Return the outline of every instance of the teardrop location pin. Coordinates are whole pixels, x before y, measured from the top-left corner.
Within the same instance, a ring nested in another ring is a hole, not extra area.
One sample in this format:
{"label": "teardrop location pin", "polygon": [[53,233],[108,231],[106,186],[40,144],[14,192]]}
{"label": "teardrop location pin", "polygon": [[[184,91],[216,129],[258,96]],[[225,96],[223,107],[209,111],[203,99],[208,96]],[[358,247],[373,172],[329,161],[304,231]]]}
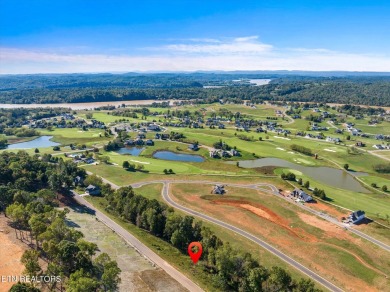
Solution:
{"label": "teardrop location pin", "polygon": [[[191,242],[188,247],[188,253],[194,263],[195,264],[196,264],[201,256],[202,252],[203,251],[202,246],[200,242]],[[197,251],[195,252],[194,253],[192,247],[197,247]]]}

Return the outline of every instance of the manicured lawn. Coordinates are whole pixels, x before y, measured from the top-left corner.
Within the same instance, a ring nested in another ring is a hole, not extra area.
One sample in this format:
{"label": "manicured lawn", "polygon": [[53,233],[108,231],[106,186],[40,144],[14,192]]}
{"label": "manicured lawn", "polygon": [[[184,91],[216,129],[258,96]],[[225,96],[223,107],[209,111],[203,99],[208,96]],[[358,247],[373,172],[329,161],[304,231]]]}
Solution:
{"label": "manicured lawn", "polygon": [[376,184],[378,189],[381,189],[383,185],[386,185],[388,187],[388,191],[387,192],[389,195],[390,197],[390,179],[378,176],[363,176],[359,178],[370,186],[373,182],[374,183]]}
{"label": "manicured lawn", "polygon": [[113,138],[104,137],[104,129],[88,129],[86,132],[78,128],[65,128],[63,129],[55,129],[52,131],[44,130],[40,130],[42,135],[46,135],[53,136],[52,141],[60,143],[63,145],[76,144],[83,144],[90,145],[103,142],[108,141]]}
{"label": "manicured lawn", "polygon": [[86,119],[86,113],[92,113],[92,119],[94,119],[103,122],[107,124],[113,122],[115,122],[120,119],[128,119],[125,117],[115,116],[107,114],[107,111],[90,111],[86,112],[82,112],[77,115],[85,119]]}
{"label": "manicured lawn", "polygon": [[367,121],[357,120],[359,121],[355,121],[355,127],[361,130],[365,133],[378,134],[390,135],[390,122],[383,121],[382,123],[374,125],[368,125],[368,121],[366,120]]}

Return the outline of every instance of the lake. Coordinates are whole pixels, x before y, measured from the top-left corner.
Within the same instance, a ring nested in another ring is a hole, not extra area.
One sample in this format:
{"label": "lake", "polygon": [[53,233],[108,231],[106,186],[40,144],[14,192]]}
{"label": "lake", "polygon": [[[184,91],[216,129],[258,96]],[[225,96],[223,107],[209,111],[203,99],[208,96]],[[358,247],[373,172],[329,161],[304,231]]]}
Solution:
{"label": "lake", "polygon": [[120,154],[128,154],[134,156],[139,156],[140,154],[145,148],[141,147],[122,147],[124,148],[120,148],[118,151],[114,151]]}
{"label": "lake", "polygon": [[30,141],[12,144],[8,145],[5,149],[25,149],[40,148],[51,147],[56,146],[61,144],[49,140],[54,136],[41,136],[37,138]]}
{"label": "lake", "polygon": [[148,105],[154,102],[160,102],[167,101],[172,102],[176,100],[133,100],[129,101],[115,101],[82,103],[65,103],[43,104],[0,104],[0,108],[69,108],[73,110],[92,109],[103,106],[115,106],[117,107],[123,104],[130,106],[144,105]]}
{"label": "lake", "polygon": [[[357,192],[369,193],[358,181],[354,179],[354,176],[363,176],[369,174],[362,172],[346,172],[342,170],[329,167],[313,167],[305,166],[293,163],[282,159],[274,158],[260,158],[262,159],[240,161],[239,163],[240,167],[247,168],[254,168],[268,166],[284,167],[293,169],[297,170],[310,177],[322,183],[339,188],[345,189]],[[231,164],[235,164],[237,162],[227,162]]]}
{"label": "lake", "polygon": [[255,86],[267,85],[272,80],[270,79],[250,79],[249,81],[250,83],[255,84]]}
{"label": "lake", "polygon": [[206,160],[201,156],[197,155],[185,154],[181,154],[169,151],[158,151],[153,154],[153,157],[159,159],[176,161],[193,162],[203,162]]}

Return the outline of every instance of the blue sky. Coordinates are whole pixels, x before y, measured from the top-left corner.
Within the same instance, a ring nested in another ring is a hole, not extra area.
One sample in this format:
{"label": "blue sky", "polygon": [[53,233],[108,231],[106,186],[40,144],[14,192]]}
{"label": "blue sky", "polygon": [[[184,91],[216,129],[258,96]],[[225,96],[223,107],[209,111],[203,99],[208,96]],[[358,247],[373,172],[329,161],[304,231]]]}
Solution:
{"label": "blue sky", "polygon": [[72,0],[0,0],[0,73],[36,73],[142,71],[244,70],[340,70],[363,71],[390,71],[390,1],[331,0],[325,1],[312,0],[246,1],[213,0],[205,1],[176,1]]}

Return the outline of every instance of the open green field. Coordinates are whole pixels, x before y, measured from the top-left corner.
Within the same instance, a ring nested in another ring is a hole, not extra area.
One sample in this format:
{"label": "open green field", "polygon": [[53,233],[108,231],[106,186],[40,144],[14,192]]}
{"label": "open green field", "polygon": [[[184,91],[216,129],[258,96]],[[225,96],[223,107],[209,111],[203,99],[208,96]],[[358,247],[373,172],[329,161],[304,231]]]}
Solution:
{"label": "open green field", "polygon": [[379,151],[376,151],[375,153],[386,158],[390,159],[390,150],[383,150]]}
{"label": "open green field", "polygon": [[390,179],[378,176],[363,176],[359,178],[359,179],[370,185],[374,183],[377,185],[377,189],[381,189],[385,184],[388,188],[388,191],[384,193],[388,193],[390,197]]}
{"label": "open green field", "polygon": [[390,122],[388,122],[384,121],[378,124],[373,125],[369,125],[367,120],[366,120],[363,122],[362,120],[358,120],[356,121],[355,122],[355,127],[356,127],[366,133],[376,134],[380,134],[389,135],[390,133]]}
{"label": "open green field", "polygon": [[162,188],[162,184],[158,183],[154,183],[156,184],[150,184],[142,186],[138,188],[134,188],[136,194],[139,194],[151,200],[155,199],[161,202],[165,202],[164,201],[161,195]]}
{"label": "open green field", "polygon": [[[92,114],[92,119],[93,119],[109,124],[107,123],[112,123],[117,121],[120,119],[126,119],[128,118],[118,116],[114,116],[107,114],[107,111],[93,111]],[[91,111],[84,111],[79,113],[78,112],[78,116],[82,118],[87,119],[86,116],[87,113],[91,113]]]}

